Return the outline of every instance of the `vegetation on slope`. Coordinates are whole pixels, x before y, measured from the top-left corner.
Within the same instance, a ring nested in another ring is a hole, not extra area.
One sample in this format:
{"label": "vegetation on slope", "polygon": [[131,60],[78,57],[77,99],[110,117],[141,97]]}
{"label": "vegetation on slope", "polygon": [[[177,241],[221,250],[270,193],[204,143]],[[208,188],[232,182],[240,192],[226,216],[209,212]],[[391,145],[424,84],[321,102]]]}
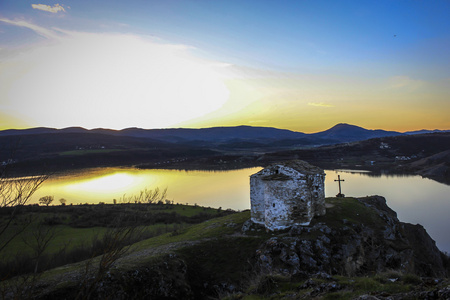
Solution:
{"label": "vegetation on slope", "polygon": [[[40,262],[39,272],[61,265],[87,259],[99,252],[105,242],[104,238],[109,229],[121,227],[136,227],[136,236],[129,242],[133,242],[169,232],[176,232],[192,224],[200,223],[206,220],[231,213],[232,212],[194,206],[166,204],[139,204],[122,203],[114,205],[101,204],[97,205],[53,206],[44,207],[35,205],[26,206],[22,207],[14,222],[0,238],[5,241],[15,232],[23,229],[20,235],[16,236],[2,251],[2,259],[0,263],[0,277],[4,278],[32,271],[36,263],[36,247],[48,240],[39,258]],[[4,206],[0,211],[0,222],[6,222],[13,208]]]}
{"label": "vegetation on slope", "polygon": [[[206,299],[211,297],[229,299],[288,299],[293,297],[297,299],[351,299],[364,294],[375,295],[380,298],[396,295],[406,298],[414,299],[430,293],[446,293],[445,289],[450,283],[448,279],[431,279],[393,269],[380,272],[368,272],[363,275],[349,277],[336,274],[318,273],[290,275],[278,272],[261,273],[261,255],[269,252],[264,252],[267,243],[274,245],[273,241],[292,240],[297,237],[302,240],[314,242],[323,238],[320,231],[329,228],[338,232],[357,232],[364,228],[372,228],[376,235],[381,235],[386,224],[386,214],[395,219],[395,212],[382,208],[384,213],[353,198],[331,198],[326,200],[329,207],[325,216],[315,219],[300,235],[289,230],[278,232],[268,232],[257,227],[243,234],[242,229],[250,217],[250,211],[230,214],[185,227],[137,242],[126,249],[127,253],[114,260],[107,272],[100,273],[102,259],[104,254],[86,261],[53,269],[43,273],[35,284],[34,295],[39,299],[71,299],[81,295],[85,298],[141,299],[150,298],[181,299]],[[162,205],[161,211],[177,210],[182,214],[194,216],[204,212],[210,213],[211,217],[220,215],[219,211],[196,207],[176,206],[170,207]],[[15,282],[14,279],[2,283]],[[368,199],[368,203],[377,204]],[[105,209],[104,205],[97,208]]]}

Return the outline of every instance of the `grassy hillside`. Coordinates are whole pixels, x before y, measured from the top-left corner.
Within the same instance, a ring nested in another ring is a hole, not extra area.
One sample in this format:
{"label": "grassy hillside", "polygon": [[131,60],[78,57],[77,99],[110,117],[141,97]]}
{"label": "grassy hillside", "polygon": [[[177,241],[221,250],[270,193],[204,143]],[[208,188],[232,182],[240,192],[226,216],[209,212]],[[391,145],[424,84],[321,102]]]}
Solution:
{"label": "grassy hillside", "polygon": [[[40,274],[33,292],[37,299],[72,299],[79,296],[95,299],[109,297],[115,299],[146,299],[150,298],[179,299],[272,299],[352,299],[363,294],[405,297],[410,294],[410,299],[416,299],[419,293],[437,293],[450,284],[448,279],[429,279],[392,269],[379,272],[368,273],[363,276],[343,276],[338,274],[316,273],[307,276],[299,274],[295,276],[279,273],[264,273],[258,268],[266,245],[275,245],[270,241],[291,240],[295,235],[291,231],[269,232],[255,226],[244,234],[241,229],[251,215],[248,211],[221,216],[219,211],[196,207],[176,206],[170,208],[166,206],[160,212],[173,211],[185,217],[193,217],[203,213],[209,213],[211,217],[218,216],[200,223],[182,227],[175,230],[135,242],[103,272],[102,265],[105,254],[76,263],[58,267]],[[375,236],[383,232],[387,216],[354,198],[326,198],[328,208],[325,216],[317,218],[299,236],[302,244],[315,242],[322,239],[327,227],[338,232],[345,232],[343,239],[363,233],[367,229],[374,230]],[[339,240],[339,234],[335,234],[336,246],[347,241]],[[17,284],[19,279],[12,279],[1,284]],[[386,211],[394,217],[395,212]],[[280,248],[280,255],[285,251]]]}
{"label": "grassy hillside", "polygon": [[[53,206],[45,207],[33,205],[23,207],[13,222],[0,237],[0,242],[6,241],[16,232],[21,232],[1,251],[2,259],[0,263],[0,275],[4,277],[28,272],[32,270],[37,260],[38,247],[48,239],[48,242],[39,257],[39,271],[65,264],[83,260],[99,253],[105,242],[104,237],[118,228],[133,228],[134,233],[127,242],[132,243],[140,240],[170,232],[174,233],[193,224],[200,223],[211,218],[226,215],[233,212],[195,206],[164,204],[135,204],[123,203],[114,205],[102,204],[97,205]],[[8,207],[0,209],[0,224],[7,222],[12,209]]]}

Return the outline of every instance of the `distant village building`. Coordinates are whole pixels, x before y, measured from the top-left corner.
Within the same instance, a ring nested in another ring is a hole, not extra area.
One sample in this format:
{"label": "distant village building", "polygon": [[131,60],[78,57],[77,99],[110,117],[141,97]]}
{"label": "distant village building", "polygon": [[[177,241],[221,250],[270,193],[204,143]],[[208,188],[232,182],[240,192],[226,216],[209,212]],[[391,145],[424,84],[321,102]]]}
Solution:
{"label": "distant village building", "polygon": [[411,158],[407,156],[397,156],[396,155],[395,160],[406,161],[406,160],[410,160]]}
{"label": "distant village building", "polygon": [[379,148],[382,149],[390,149],[390,148],[389,144],[382,142],[381,141]]}
{"label": "distant village building", "polygon": [[293,225],[308,225],[314,216],[320,216],[325,214],[325,207],[324,184],[325,175],[324,170],[299,160],[271,165],[255,174],[250,177],[251,218],[253,222],[263,224],[268,230],[277,230],[289,228]]}

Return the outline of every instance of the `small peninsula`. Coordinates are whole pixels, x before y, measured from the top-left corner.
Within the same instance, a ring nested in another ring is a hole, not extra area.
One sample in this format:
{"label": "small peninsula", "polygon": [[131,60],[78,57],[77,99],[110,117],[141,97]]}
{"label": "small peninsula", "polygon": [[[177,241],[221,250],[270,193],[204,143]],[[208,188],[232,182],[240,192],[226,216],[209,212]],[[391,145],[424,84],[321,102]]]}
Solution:
{"label": "small peninsula", "polygon": [[[250,221],[250,211],[237,212],[216,218],[176,231],[140,241],[134,244],[103,273],[100,272],[100,258],[90,259],[90,268],[83,262],[67,265],[44,272],[34,286],[33,299],[73,299],[88,289],[90,299],[293,299],[447,299],[450,294],[450,258],[440,251],[422,226],[399,222],[395,212],[386,205],[386,201],[381,195],[361,198],[325,198],[326,215],[314,217],[308,226],[294,226],[289,229],[276,231],[266,231],[264,227]],[[17,279],[2,282],[3,291],[12,282]]]}

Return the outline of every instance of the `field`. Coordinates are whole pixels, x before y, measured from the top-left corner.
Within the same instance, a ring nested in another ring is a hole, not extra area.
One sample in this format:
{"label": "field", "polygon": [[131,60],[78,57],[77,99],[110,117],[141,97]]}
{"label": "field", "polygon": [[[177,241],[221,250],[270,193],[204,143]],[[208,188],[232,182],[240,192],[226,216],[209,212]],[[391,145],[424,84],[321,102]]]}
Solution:
{"label": "field", "polygon": [[[39,272],[54,267],[87,259],[99,254],[107,241],[106,237],[124,228],[131,228],[133,232],[125,239],[127,244],[166,233],[177,232],[190,225],[200,223],[206,220],[232,213],[231,211],[176,204],[154,204],[124,203],[116,204],[42,206],[32,205],[22,207],[14,221],[0,237],[0,246],[17,232],[21,232],[2,250],[2,259],[0,263],[1,276],[8,276],[29,272],[39,263]],[[0,224],[7,222],[12,208],[1,208],[0,213]]]}

